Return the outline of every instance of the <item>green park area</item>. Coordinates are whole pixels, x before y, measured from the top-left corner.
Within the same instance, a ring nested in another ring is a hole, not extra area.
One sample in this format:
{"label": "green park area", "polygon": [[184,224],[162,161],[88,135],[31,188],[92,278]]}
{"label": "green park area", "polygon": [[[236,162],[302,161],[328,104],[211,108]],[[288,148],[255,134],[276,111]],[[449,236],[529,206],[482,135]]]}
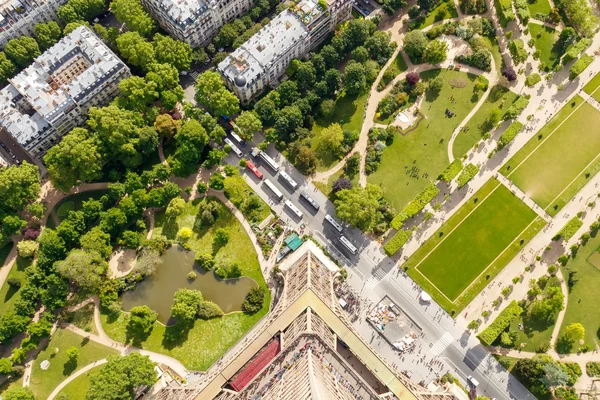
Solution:
{"label": "green park area", "polygon": [[401,73],[407,70],[408,68],[405,60],[404,60],[402,52],[398,52],[397,56],[394,59],[386,69],[383,74],[381,79],[378,84],[377,89],[378,91],[382,91],[388,85]]}
{"label": "green park area", "polygon": [[[234,344],[267,313],[270,302],[270,293],[267,289],[253,245],[241,224],[225,205],[213,197],[186,203],[183,212],[175,218],[168,219],[162,212],[156,215],[153,237],[163,235],[170,239],[175,239],[182,228],[192,229],[192,235],[186,242],[186,247],[200,254],[210,253],[214,258],[216,264],[238,265],[241,270],[241,275],[254,279],[266,292],[262,309],[254,314],[235,312],[229,313],[219,318],[195,320],[191,326],[177,324],[168,326],[155,322],[150,334],[135,344],[145,349],[168,355],[177,359],[190,369],[197,370],[206,370]],[[102,310],[101,318],[104,330],[112,339],[125,343],[128,337],[127,333],[128,315],[122,312],[117,315],[106,310]],[[207,203],[217,216],[213,223],[206,227],[198,223],[204,211],[208,209]],[[229,235],[225,244],[215,242],[215,232],[222,229]]]}
{"label": "green park area", "polygon": [[59,394],[66,396],[70,400],[86,400],[86,394],[90,386],[91,381],[91,377],[99,373],[103,366],[102,365],[91,368],[90,370],[74,379],[70,382],[61,390]]}
{"label": "green park area", "polygon": [[504,166],[500,171],[504,175],[551,215],[555,215],[585,184],[600,168],[600,137],[592,127],[600,125],[600,113],[591,105],[583,101],[581,97],[577,96],[564,107],[527,143]]}
{"label": "green park area", "polygon": [[26,281],[26,268],[32,264],[32,259],[18,257],[11,269],[0,291],[0,314],[3,314],[7,311],[12,309],[15,302],[19,297],[18,294],[22,286]]}
{"label": "green park area", "polygon": [[419,23],[414,26],[415,29],[422,29],[435,23],[441,21],[445,19],[458,18],[458,12],[455,5],[453,1],[442,1],[439,5],[429,11],[425,17],[421,19]]}
{"label": "green park area", "polygon": [[95,191],[89,191],[70,195],[66,197],[57,204],[50,213],[48,217],[47,226],[54,229],[59,224],[61,220],[67,216],[70,211],[78,211],[82,209],[83,202],[92,199],[98,200],[105,194],[107,193],[107,190],[97,190]]}
{"label": "green park area", "polygon": [[[473,93],[476,75],[450,70],[432,70],[421,73],[421,80],[425,84],[439,75],[443,78],[444,83],[439,93],[426,92],[419,110],[424,114],[425,118],[416,129],[405,136],[399,134],[394,138],[394,142],[384,150],[381,165],[377,171],[368,177],[369,183],[380,185],[384,188],[384,197],[399,211],[437,177],[449,165],[448,152],[448,142],[455,128],[473,108],[479,99],[479,95]],[[445,114],[447,109],[454,113],[454,117],[449,117]]]}
{"label": "green park area", "polygon": [[71,318],[70,323],[89,333],[98,334],[98,332],[94,322],[94,303],[90,302],[71,313]]}
{"label": "green park area", "polygon": [[515,101],[518,96],[517,94],[502,86],[494,86],[491,90],[487,98],[475,114],[471,117],[462,130],[455,139],[453,145],[453,154],[455,158],[460,158],[476,145],[483,137],[486,133],[490,132],[491,125],[487,122],[491,112],[496,109],[505,110]]}
{"label": "green park area", "polygon": [[600,101],[600,91],[595,90],[600,86],[600,74],[596,74],[583,88],[584,92],[592,96],[595,100]]}
{"label": "green park area", "polygon": [[536,14],[540,13],[541,14],[547,15],[551,12],[551,8],[550,4],[548,0],[534,0],[532,1],[527,1],[527,5],[530,11],[531,16],[535,18],[536,18]]}
{"label": "green park area", "polygon": [[552,70],[554,66],[560,62],[562,44],[558,40],[559,35],[555,29],[535,23],[529,23],[528,26],[531,36],[535,43],[535,47],[539,52],[539,60],[545,66],[547,70]]}
{"label": "green park area", "polygon": [[544,220],[536,218],[535,212],[528,207],[495,179],[491,179],[407,260],[402,268],[407,269],[407,273],[446,310],[453,315],[461,311],[485,286],[525,245],[544,226]]}
{"label": "green park area", "polygon": [[570,257],[565,266],[562,267],[563,277],[567,281],[569,290],[568,301],[566,311],[558,338],[556,351],[564,353],[571,352],[577,352],[580,347],[579,343],[570,344],[560,340],[564,335],[567,326],[574,323],[581,323],[585,329],[584,344],[594,349],[600,339],[600,308],[593,306],[598,298],[598,288],[600,288],[600,236],[597,229],[591,231],[591,238],[575,252],[575,255]]}
{"label": "green park area", "polygon": [[[50,394],[59,384],[81,368],[112,355],[119,354],[116,350],[110,348],[92,341],[68,330],[58,329],[52,336],[47,346],[37,357],[33,362],[32,371],[30,381],[30,387],[36,396],[36,398],[43,399],[47,399]],[[41,364],[44,360],[48,360],[50,364],[46,370],[42,370]],[[77,357],[70,358],[68,353],[74,352],[78,352]]]}
{"label": "green park area", "polygon": [[[368,93],[364,93],[357,96],[347,95],[344,90],[336,100],[335,107],[333,112],[329,117],[320,116],[316,118],[312,129],[314,136],[311,144],[313,149],[316,150],[317,144],[324,129],[335,123],[339,123],[343,130],[354,131],[360,133],[362,129],[366,103],[368,97]],[[340,160],[330,153],[322,154],[316,151],[318,158],[317,171],[325,171],[329,169]]]}

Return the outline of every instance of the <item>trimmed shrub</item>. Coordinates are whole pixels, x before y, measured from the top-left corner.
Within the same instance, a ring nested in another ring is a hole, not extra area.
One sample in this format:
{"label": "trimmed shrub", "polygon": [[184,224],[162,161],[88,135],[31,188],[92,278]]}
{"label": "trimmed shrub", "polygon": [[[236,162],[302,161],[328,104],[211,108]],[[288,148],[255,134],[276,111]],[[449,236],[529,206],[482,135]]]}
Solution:
{"label": "trimmed shrub", "polygon": [[563,66],[579,57],[580,54],[588,48],[592,44],[592,40],[588,38],[583,38],[578,42],[569,46],[562,59]]}
{"label": "trimmed shrub", "polygon": [[402,213],[406,214],[407,218],[409,218],[415,215],[419,212],[439,193],[439,190],[433,183],[429,185],[410,202],[402,211]]}
{"label": "trimmed shrub", "polygon": [[383,246],[384,250],[388,256],[392,256],[409,240],[411,233],[404,230],[400,230]]}
{"label": "trimmed shrub", "polygon": [[587,362],[586,365],[586,374],[591,377],[595,377],[600,376],[600,362]]}
{"label": "trimmed shrub", "polygon": [[514,121],[505,131],[501,136],[498,141],[497,148],[498,151],[502,149],[512,141],[523,128],[523,124],[518,121]]}
{"label": "trimmed shrub", "polygon": [[403,223],[409,218],[405,213],[401,212],[394,217],[390,224],[390,227],[394,229],[399,230],[402,226]]}
{"label": "trimmed shrub", "polygon": [[507,327],[517,318],[522,314],[523,310],[514,299],[498,316],[488,327],[477,336],[482,343],[487,346],[490,346]]}
{"label": "trimmed shrub", "polygon": [[198,308],[197,314],[199,318],[204,319],[209,319],[213,318],[222,317],[224,314],[221,308],[215,303],[211,301],[203,301]]}
{"label": "trimmed shrub", "polygon": [[589,55],[585,54],[580,58],[571,66],[570,71],[569,80],[573,80],[578,76],[592,63],[593,59],[593,57]]}
{"label": "trimmed shrub", "polygon": [[517,65],[523,62],[527,59],[528,53],[525,47],[524,42],[520,39],[509,40],[509,51],[512,57],[515,64]]}
{"label": "trimmed shrub", "polygon": [[259,311],[262,307],[264,300],[265,294],[263,288],[257,287],[259,288],[252,288],[247,295],[242,306],[242,310],[247,313],[253,314]]}
{"label": "trimmed shrub", "polygon": [[566,241],[573,237],[576,232],[580,229],[584,222],[578,217],[574,217],[568,221],[558,233],[556,237],[557,239],[561,237]]}
{"label": "trimmed shrub", "polygon": [[467,184],[478,172],[479,171],[479,167],[471,163],[470,163],[463,169],[459,176],[457,180],[458,187],[460,188]]}
{"label": "trimmed shrub", "polygon": [[445,168],[439,176],[438,179],[448,182],[452,181],[460,172],[462,170],[463,166],[461,159],[455,159],[452,163]]}
{"label": "trimmed shrub", "polygon": [[529,104],[529,100],[526,97],[522,96],[517,98],[513,103],[508,109],[503,116],[503,120],[508,120],[516,118]]}
{"label": "trimmed shrub", "polygon": [[532,87],[541,81],[542,79],[540,75],[536,73],[535,73],[528,75],[526,78],[526,82],[525,82],[528,87]]}

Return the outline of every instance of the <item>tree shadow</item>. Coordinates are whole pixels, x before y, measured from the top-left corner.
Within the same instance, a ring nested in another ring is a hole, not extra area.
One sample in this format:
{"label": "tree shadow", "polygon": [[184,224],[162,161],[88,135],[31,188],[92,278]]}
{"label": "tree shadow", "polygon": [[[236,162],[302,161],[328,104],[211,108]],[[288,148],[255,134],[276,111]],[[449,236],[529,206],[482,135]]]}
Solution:
{"label": "tree shadow", "polygon": [[163,336],[162,345],[165,349],[170,350],[174,348],[182,346],[186,342],[188,338],[189,332],[193,327],[195,323],[187,323],[177,322],[175,325],[166,327],[165,332]]}
{"label": "tree shadow", "polygon": [[141,347],[141,344],[147,340],[151,334],[153,329],[153,325],[147,332],[142,331],[134,326],[130,320],[126,328],[126,337],[125,342],[126,344],[130,343],[136,347]]}
{"label": "tree shadow", "polygon": [[77,366],[77,360],[73,360],[69,359],[63,366],[63,376],[68,376],[70,375],[76,370]]}
{"label": "tree shadow", "polygon": [[162,234],[170,240],[174,240],[176,238],[179,227],[176,218],[166,218],[164,223],[163,225]]}
{"label": "tree shadow", "polygon": [[83,337],[80,344],[82,348],[87,345],[90,341],[90,338],[86,336],[87,337]]}
{"label": "tree shadow", "polygon": [[563,336],[564,337],[559,337],[556,343],[556,351],[560,354],[566,354],[570,353],[573,347],[573,342],[569,340]]}
{"label": "tree shadow", "polygon": [[4,299],[4,303],[8,302],[19,290],[21,288],[10,285],[8,285],[8,289]]}

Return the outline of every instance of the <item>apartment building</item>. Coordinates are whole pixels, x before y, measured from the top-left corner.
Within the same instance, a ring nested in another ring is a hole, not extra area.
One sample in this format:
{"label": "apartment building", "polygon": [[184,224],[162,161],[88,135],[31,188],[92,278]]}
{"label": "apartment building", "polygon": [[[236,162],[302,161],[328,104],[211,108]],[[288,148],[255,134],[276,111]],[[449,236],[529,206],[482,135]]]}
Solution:
{"label": "apartment building", "polygon": [[11,39],[17,38],[23,35],[30,36],[35,35],[33,30],[36,24],[57,20],[57,14],[59,7],[67,2],[67,0],[0,0],[0,47],[4,47]]}
{"label": "apartment building", "polygon": [[313,49],[323,42],[329,32],[334,29],[336,25],[350,17],[352,8],[352,0],[303,0],[281,13],[223,61],[217,67],[229,88],[246,104],[268,86],[274,87],[278,82],[292,59],[304,57]]}
{"label": "apartment building", "polygon": [[253,0],[214,0],[210,1],[196,0],[141,0],[152,16],[163,29],[179,40],[186,42],[194,48],[208,44],[222,26],[249,11],[253,4]]}
{"label": "apartment building", "polygon": [[34,158],[40,160],[50,147],[59,142],[62,137],[72,129],[86,121],[89,108],[107,105],[118,93],[118,85],[121,80],[130,76],[128,67],[88,28],[83,26],[76,29],[36,59],[33,64],[11,79],[8,85],[0,91],[0,129],[4,130],[27,152]]}

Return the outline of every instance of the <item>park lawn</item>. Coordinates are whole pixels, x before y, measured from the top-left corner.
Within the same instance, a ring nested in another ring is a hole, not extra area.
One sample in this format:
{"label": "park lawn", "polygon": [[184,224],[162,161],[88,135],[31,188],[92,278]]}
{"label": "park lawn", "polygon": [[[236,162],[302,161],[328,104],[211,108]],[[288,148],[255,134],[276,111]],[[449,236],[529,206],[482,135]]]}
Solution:
{"label": "park lawn", "polygon": [[26,274],[25,269],[31,265],[34,260],[18,257],[11,269],[0,291],[0,314],[3,314],[13,308],[14,303],[19,297],[17,295],[21,288],[16,289],[8,284],[8,280],[12,278],[16,278],[20,280],[23,285],[26,281]]}
{"label": "park lawn", "polygon": [[[361,132],[364,119],[365,109],[368,96],[368,92],[357,96],[349,95],[344,91],[337,97],[334,114],[327,118],[320,116],[315,119],[312,131],[316,138],[326,128],[335,123],[339,123],[344,130]],[[338,158],[331,156],[322,157],[317,155],[318,159],[317,170],[319,172],[328,170],[340,160]],[[313,151],[317,141],[315,139],[312,143]]]}
{"label": "park lawn", "polygon": [[551,215],[555,215],[587,182],[600,168],[600,138],[595,129],[588,128],[600,125],[600,112],[577,96],[562,109],[518,152],[503,166],[501,172]]}
{"label": "park lawn", "polygon": [[[268,312],[270,301],[270,292],[266,285],[253,245],[237,218],[217,199],[208,197],[219,203],[219,216],[211,227],[195,230],[188,242],[194,252],[209,252],[214,255],[216,262],[224,261],[229,264],[236,263],[240,266],[243,275],[253,278],[266,292],[264,307],[257,313],[253,315],[237,312],[210,320],[196,320],[193,327],[187,332],[178,325],[168,327],[156,322],[150,335],[140,343],[141,347],[176,358],[188,368],[194,370],[206,370],[231,347]],[[157,213],[155,217],[155,226],[153,235],[163,235],[171,239],[175,238],[178,230],[183,227],[193,228],[201,199],[186,203],[184,213],[177,217],[175,222],[167,222],[164,213]],[[127,314],[121,313],[116,319],[103,311],[101,317],[103,328],[112,339],[125,343],[126,338]],[[225,228],[229,234],[229,242],[214,253],[213,242],[214,231],[219,228]]]}
{"label": "park lawn", "polygon": [[[518,337],[516,341],[517,346],[524,342],[524,347],[519,347],[520,351],[535,352],[543,343],[550,342],[555,324],[554,322],[547,324],[528,317],[530,303],[529,301],[522,315],[511,323],[510,330],[518,333]],[[551,287],[560,287],[560,281],[555,277],[551,277],[545,285],[544,291]],[[523,324],[524,328],[523,330],[519,330],[519,324]]]}
{"label": "park lawn", "polygon": [[547,15],[551,12],[551,7],[548,0],[536,0],[532,1],[527,1],[527,5],[530,11],[531,16],[534,18],[536,13],[541,13]]}
{"label": "park lawn", "polygon": [[94,304],[95,303],[91,302],[72,313],[72,318],[71,323],[76,326],[80,328],[86,332],[89,332],[94,334],[98,334],[98,332],[94,322]]}
{"label": "park lawn", "polygon": [[592,97],[598,101],[600,101],[600,91],[597,90],[600,85],[600,73],[598,73],[585,85],[583,89],[587,94],[592,95]]}
{"label": "park lawn", "polygon": [[452,314],[459,313],[489,282],[526,244],[543,227],[544,222],[541,218],[537,219],[535,213],[495,179],[491,179],[465,204],[406,261],[402,267],[445,309]]}
{"label": "park lawn", "polygon": [[0,249],[0,266],[4,266],[5,263],[9,254],[12,249],[13,245],[13,241],[10,241],[2,247]]}
{"label": "park lawn", "polygon": [[[598,297],[598,288],[600,288],[600,266],[597,262],[591,263],[591,257],[595,255],[597,258],[600,247],[600,235],[596,234],[585,245],[581,245],[574,258],[570,258],[567,263],[562,269],[564,279],[568,282],[569,278],[569,273],[574,272],[573,277],[574,283],[569,291],[568,302],[565,314],[559,335],[559,338],[564,335],[566,326],[572,323],[580,322],[585,329],[585,344],[589,345],[593,348],[597,347],[598,338],[596,336],[599,329],[600,313],[600,307],[597,307]],[[575,352],[580,345],[576,343],[570,351]]]}
{"label": "park lawn", "polygon": [[460,158],[475,146],[483,137],[485,133],[490,132],[484,125],[484,124],[492,110],[498,108],[505,110],[515,101],[518,95],[506,88],[498,85],[493,88],[486,100],[475,114],[471,118],[467,123],[462,131],[456,136],[453,146],[453,154],[455,158]]}
{"label": "park lawn", "polygon": [[[462,72],[437,69],[421,73],[421,78],[424,83],[441,74],[445,83],[438,96],[426,93],[419,109],[425,118],[416,129],[405,136],[398,134],[394,139],[393,144],[385,149],[379,169],[368,177],[368,182],[382,186],[384,190],[384,196],[393,206],[397,210],[402,210],[409,202],[438,176],[450,162],[448,158],[448,143],[453,131],[478,102],[479,98],[473,95],[473,87],[476,76]],[[452,79],[459,79],[467,84],[464,88],[452,88],[448,82]],[[418,170],[418,177],[413,177],[407,172],[414,167]],[[453,118],[446,117],[445,112],[447,108],[456,114]],[[451,95],[455,98],[456,104],[451,103]]]}
{"label": "park lawn", "polygon": [[[407,70],[408,67],[403,57],[402,51],[399,51],[397,55],[392,62],[386,69],[378,85],[377,90],[382,91],[386,87],[401,73]],[[383,77],[387,71],[391,71],[389,79],[384,81]]]}
{"label": "park lawn", "polygon": [[82,202],[91,199],[100,199],[103,195],[107,193],[107,190],[98,190],[94,191],[88,191],[80,193],[70,195],[61,200],[54,208],[51,212],[48,217],[48,222],[54,222],[53,218],[57,218],[58,222],[63,218],[67,216],[69,211],[77,211],[82,209]]}
{"label": "park lawn", "polygon": [[[439,21],[452,18],[458,18],[458,12],[455,5],[453,1],[442,1],[439,5],[430,11],[424,20],[423,23],[418,26],[417,29],[422,29]],[[442,17],[438,16],[438,11],[445,3],[447,10]]]}
{"label": "park lawn", "polygon": [[100,365],[93,368],[86,373],[79,376],[69,383],[61,390],[59,394],[69,395],[69,400],[85,400],[87,392],[91,384],[91,377],[99,373],[104,365]]}
{"label": "park lawn", "polygon": [[[65,379],[79,369],[96,361],[105,358],[110,355],[117,355],[118,351],[90,340],[70,331],[62,329],[58,329],[52,336],[50,341],[44,350],[40,352],[33,364],[30,382],[30,387],[38,399],[46,399],[55,388]],[[70,363],[65,350],[74,347],[79,349],[80,353],[79,357],[75,363]],[[50,360],[50,367],[45,371],[40,368],[40,365],[43,360]],[[58,349],[57,353],[54,352]]]}
{"label": "park lawn", "polygon": [[546,67],[546,71],[552,70],[556,64],[560,62],[561,53],[560,52],[560,45],[558,41],[558,34],[555,29],[541,25],[532,22],[528,24],[531,36],[534,40],[536,49],[540,51],[540,61]]}

